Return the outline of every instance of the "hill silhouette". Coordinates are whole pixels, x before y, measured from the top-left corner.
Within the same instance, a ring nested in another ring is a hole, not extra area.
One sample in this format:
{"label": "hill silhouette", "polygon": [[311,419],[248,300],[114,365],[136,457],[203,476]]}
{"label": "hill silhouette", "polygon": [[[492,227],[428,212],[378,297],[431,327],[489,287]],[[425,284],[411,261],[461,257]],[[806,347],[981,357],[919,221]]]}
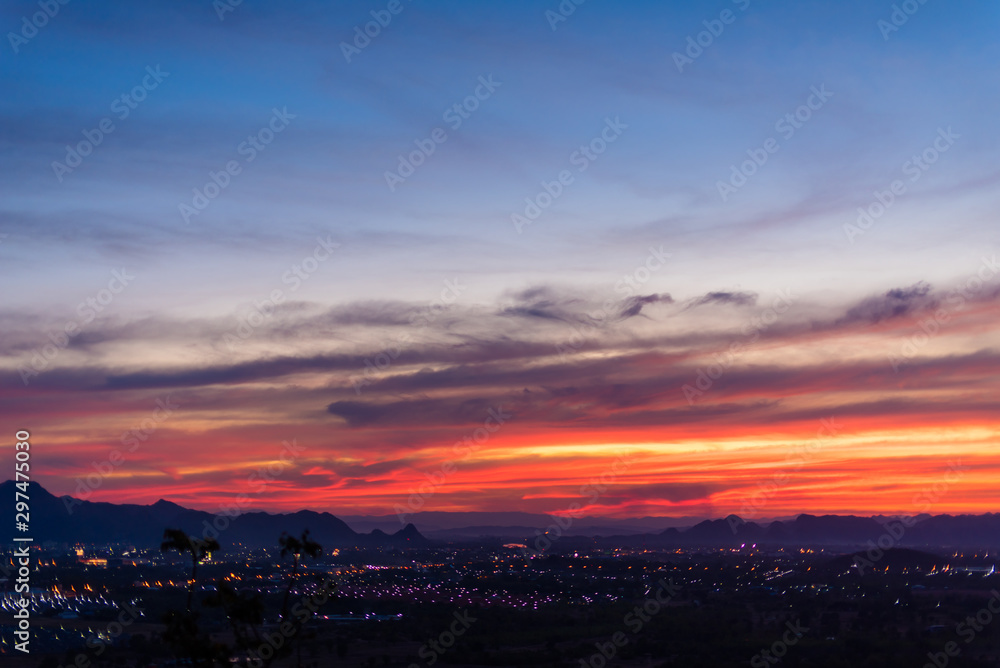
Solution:
{"label": "hill silhouette", "polygon": [[[38,542],[51,541],[59,543],[126,543],[141,547],[155,548],[160,545],[165,527],[178,528],[193,536],[216,537],[222,547],[239,544],[251,547],[272,547],[276,536],[284,532],[296,535],[309,528],[313,538],[330,550],[340,547],[422,547],[430,542],[410,524],[391,534],[380,531],[367,534],[358,533],[332,514],[306,510],[285,514],[273,514],[257,511],[231,516],[190,509],[162,499],[151,505],[122,504],[82,501],[69,496],[55,497],[36,482],[30,482],[28,489],[30,500],[30,535]],[[0,522],[14,527],[13,503],[6,503],[0,511]],[[16,488],[13,481],[0,482],[0,498],[13,499]]]}
{"label": "hill silhouette", "polygon": [[[31,533],[37,541],[100,543],[123,542],[145,547],[158,547],[164,527],[177,527],[194,536],[217,534],[221,545],[273,546],[274,537],[285,531],[294,534],[310,529],[314,538],[330,549],[341,547],[423,547],[432,543],[412,523],[392,532],[377,527],[369,533],[357,533],[344,521],[330,513],[307,510],[283,514],[254,511],[231,517],[190,509],[162,499],[150,505],[120,504],[83,501],[67,496],[55,497],[34,481],[28,486],[31,499]],[[745,545],[804,547],[838,547],[854,549],[892,537],[891,547],[927,548],[931,547],[1000,548],[1000,514],[991,513],[982,515],[918,515],[900,532],[900,520],[882,516],[870,517],[802,514],[793,519],[760,524],[731,515],[724,519],[704,520],[688,528],[671,528],[655,533],[614,535],[616,520],[608,519],[589,536],[564,534],[557,543],[563,550],[579,546],[714,547],[738,547]],[[539,531],[530,527],[472,526],[450,529],[447,538],[468,541],[497,535],[534,539]],[[14,526],[13,503],[0,505],[0,522]],[[14,498],[15,484],[11,480],[0,484],[0,498]],[[479,518],[473,513],[464,513],[462,519],[473,521]]]}

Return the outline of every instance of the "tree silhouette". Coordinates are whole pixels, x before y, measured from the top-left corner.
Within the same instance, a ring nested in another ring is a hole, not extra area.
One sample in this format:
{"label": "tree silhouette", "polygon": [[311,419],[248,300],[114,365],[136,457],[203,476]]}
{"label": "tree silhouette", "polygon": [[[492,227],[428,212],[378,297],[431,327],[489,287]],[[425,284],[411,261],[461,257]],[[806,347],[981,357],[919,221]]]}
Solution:
{"label": "tree silhouette", "polygon": [[303,555],[313,558],[318,558],[322,553],[322,546],[309,538],[310,530],[306,529],[299,539],[284,532],[279,538],[280,554],[283,559],[289,555],[293,555],[293,563],[288,585],[285,592],[281,610],[281,619],[287,618],[289,597],[298,575],[298,568]]}
{"label": "tree silhouette", "polygon": [[[282,558],[292,556],[292,563],[279,616],[280,627],[272,636],[280,632],[289,642],[276,645],[264,633],[265,611],[264,600],[260,595],[237,591],[224,577],[218,581],[214,592],[203,598],[202,604],[207,607],[221,608],[228,621],[235,640],[235,648],[215,642],[199,629],[199,613],[193,610],[193,596],[197,583],[198,565],[212,552],[221,549],[215,539],[204,540],[190,536],[178,529],[166,529],[161,547],[162,552],[174,551],[191,556],[191,576],[188,582],[187,606],[184,611],[170,610],[165,617],[166,628],[162,637],[173,646],[179,655],[190,659],[194,665],[205,666],[216,665],[231,666],[233,649],[244,654],[243,664],[267,667],[280,657],[287,657],[297,644],[299,666],[302,652],[301,633],[315,607],[310,607],[307,615],[297,605],[295,614],[289,615],[289,601],[291,592],[299,580],[302,560],[306,558],[318,558],[322,553],[322,546],[310,538],[308,529],[298,537],[283,532],[278,541]],[[259,649],[269,643],[275,650],[265,657]]]}
{"label": "tree silhouette", "polygon": [[167,528],[164,533],[161,551],[166,552],[174,550],[181,554],[190,553],[192,561],[191,577],[188,582],[188,588],[186,608],[183,613],[172,610],[167,612],[164,620],[167,627],[163,634],[163,638],[170,643],[184,656],[190,658],[195,665],[213,665],[216,661],[223,661],[227,654],[227,648],[213,643],[209,637],[201,633],[198,626],[198,614],[192,611],[193,597],[197,581],[197,565],[206,558],[210,552],[219,550],[220,546],[215,539],[204,540],[190,536],[181,530]]}
{"label": "tree silhouette", "polygon": [[[281,612],[282,622],[288,618],[288,603],[291,591],[298,577],[298,568],[303,555],[316,559],[322,554],[322,546],[309,538],[310,531],[306,528],[299,539],[284,532],[279,538],[280,554],[282,558],[292,554],[293,558],[292,571],[284,594]],[[305,621],[301,621],[296,626],[293,640],[297,645],[297,665],[301,667],[301,640],[298,636]]]}
{"label": "tree silhouette", "polygon": [[167,528],[164,533],[164,540],[161,544],[161,551],[166,552],[176,550],[182,555],[187,552],[191,554],[192,564],[191,577],[188,582],[188,592],[186,610],[190,614],[192,606],[194,590],[195,590],[198,564],[206,558],[210,552],[220,550],[219,543],[214,539],[204,540],[188,535],[183,530]]}
{"label": "tree silhouette", "polygon": [[[260,627],[263,623],[264,607],[261,595],[239,592],[231,585],[223,579],[218,582],[216,592],[205,598],[204,605],[211,607],[221,607],[232,629],[237,648],[245,652],[255,646],[260,646],[262,642]],[[267,665],[271,662],[261,662]]]}

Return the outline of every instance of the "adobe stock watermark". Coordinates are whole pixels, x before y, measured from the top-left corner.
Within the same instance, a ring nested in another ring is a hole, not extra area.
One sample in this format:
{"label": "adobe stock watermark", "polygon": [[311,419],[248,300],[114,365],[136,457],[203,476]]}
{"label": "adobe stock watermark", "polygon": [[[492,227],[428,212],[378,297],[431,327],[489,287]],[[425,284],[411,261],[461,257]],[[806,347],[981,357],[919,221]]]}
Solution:
{"label": "adobe stock watermark", "polygon": [[807,444],[797,446],[789,453],[784,462],[785,466],[770,477],[758,483],[758,490],[751,495],[743,497],[738,516],[731,515],[726,519],[735,536],[739,527],[745,525],[748,520],[756,519],[761,511],[780,489],[791,481],[791,474],[800,471],[806,463],[815,457],[818,452],[826,446],[843,430],[843,426],[837,423],[834,417],[821,419],[814,439]]}
{"label": "adobe stock watermark", "polygon": [[72,338],[76,336],[114,301],[115,297],[126,289],[135,278],[126,268],[111,270],[112,278],[108,281],[107,286],[78,304],[76,310],[79,319],[66,321],[61,332],[45,332],[50,342],[34,350],[27,364],[18,365],[18,371],[25,386],[29,384],[31,378],[36,377],[46,370],[59,354],[70,345]]}
{"label": "adobe stock watermark", "polygon": [[[995,589],[990,591],[991,597],[986,604],[974,614],[967,616],[965,620],[956,625],[955,631],[965,644],[969,644],[992,623],[996,615],[1000,615],[1000,592]],[[948,641],[941,652],[927,652],[928,662],[924,664],[923,668],[946,668],[952,659],[960,655],[963,648],[955,641]]]}
{"label": "adobe stock watermark", "polygon": [[[282,442],[281,450],[276,460],[251,472],[247,477],[247,483],[253,494],[257,495],[261,494],[288,469],[292,466],[306,448],[298,444],[295,438]],[[216,539],[231,526],[233,521],[248,511],[249,507],[253,500],[247,493],[241,492],[236,498],[234,503],[222,504],[212,518],[203,520],[203,524],[201,536],[201,540]]]}
{"label": "adobe stock watermark", "polygon": [[[453,613],[454,620],[450,624],[447,630],[443,631],[435,638],[429,639],[418,651],[418,655],[423,661],[423,665],[432,666],[463,636],[478,618],[472,616],[468,610]],[[408,668],[420,668],[421,664],[411,663]]]}
{"label": "adobe stock watermark", "polygon": [[109,622],[102,634],[88,638],[85,644],[89,651],[81,651],[75,657],[73,662],[65,665],[72,667],[87,667],[93,665],[93,660],[98,658],[134,623],[143,617],[142,611],[135,607],[134,602],[125,602],[120,607],[117,619]]}
{"label": "adobe stock watermark", "polygon": [[[58,182],[62,183],[65,175],[69,174],[82,165],[85,158],[92,154],[97,146],[101,145],[107,136],[115,131],[116,127],[113,117],[105,117],[99,121],[93,129],[81,131],[85,138],[75,145],[65,145],[66,153],[63,162],[53,161],[51,167]],[[141,82],[128,91],[115,98],[110,105],[110,110],[118,121],[125,121],[136,108],[171,74],[161,71],[160,64],[155,67],[146,66],[146,73]]]}
{"label": "adobe stock watermark", "polygon": [[275,631],[262,633],[263,641],[256,648],[252,648],[247,651],[249,666],[267,666],[284,645],[294,639],[302,628],[332,596],[337,588],[336,582],[331,576],[326,575],[315,591],[303,594],[299,601],[294,604],[288,612],[288,616],[282,620]]}
{"label": "adobe stock watermark", "polygon": [[94,471],[83,478],[79,477],[75,478],[76,484],[75,497],[63,496],[62,500],[68,514],[72,515],[76,506],[80,505],[102,486],[104,481],[127,461],[127,455],[134,452],[158,430],[163,422],[173,415],[180,405],[171,401],[171,395],[159,399],[155,401],[156,406],[150,414],[121,434],[119,441],[123,448],[112,448],[104,460],[90,462]]}
{"label": "adobe stock watermark", "polygon": [[771,305],[758,315],[753,317],[742,326],[741,334],[746,339],[732,342],[725,353],[715,353],[713,364],[698,369],[693,384],[684,384],[681,388],[683,395],[691,406],[713,387],[715,381],[722,377],[741,355],[745,354],[759,339],[762,333],[767,331],[794,304],[795,298],[789,289],[779,291],[772,301]]}
{"label": "adobe stock watermark", "polygon": [[587,314],[588,322],[572,324],[573,333],[565,340],[557,342],[555,347],[560,356],[564,357],[580,349],[588,337],[599,331],[620,316],[621,300],[635,296],[640,288],[650,280],[653,274],[663,268],[672,254],[664,251],[661,244],[659,248],[649,247],[649,255],[630,272],[624,274],[614,285],[615,294],[623,295],[621,299],[615,298],[607,298],[600,308]]}
{"label": "adobe stock watermark", "polygon": [[[395,192],[396,188],[416,173],[417,169],[426,163],[427,159],[436,152],[438,145],[445,143],[448,138],[447,130],[437,126],[430,132],[428,137],[414,140],[416,149],[405,155],[399,154],[397,168],[393,171],[385,170],[384,177],[390,192]],[[493,74],[478,77],[478,83],[470,95],[446,108],[442,115],[442,119],[453,131],[457,131],[486,100],[490,99],[503,82],[493,80]]]}
{"label": "adobe stock watermark", "polygon": [[22,17],[20,30],[16,33],[12,31],[7,34],[9,42],[14,53],[19,54],[20,48],[36,36],[42,28],[48,25],[49,21],[59,14],[61,7],[67,5],[71,0],[39,0],[38,5],[41,11],[36,12],[30,16],[26,15]]}
{"label": "adobe stock watermark", "polygon": [[[717,19],[706,20],[702,22],[705,29],[694,35],[689,35],[686,41],[687,45],[683,53],[676,51],[672,54],[672,58],[680,73],[683,73],[685,66],[693,64],[706,50],[714,44],[716,39],[722,35],[727,26],[735,22],[737,15],[732,9],[723,9]],[[751,6],[751,0],[731,0],[737,7],[740,12],[744,12]]]}
{"label": "adobe stock watermark", "polygon": [[[181,201],[178,205],[178,209],[184,224],[189,224],[193,216],[199,215],[231,184],[232,178],[242,173],[243,165],[236,159],[227,161],[218,172],[208,171],[209,180],[202,186],[194,188],[190,204]],[[255,133],[249,136],[235,148],[237,155],[244,156],[243,163],[249,164],[274,141],[276,135],[284,131],[297,116],[288,112],[286,106],[280,110],[275,107],[268,122]]]}
{"label": "adobe stock watermark", "polygon": [[896,32],[910,20],[928,0],[904,0],[902,3],[892,5],[892,11],[889,16],[888,20],[884,19],[879,19],[876,25],[883,37],[884,41],[888,41],[892,33]]}
{"label": "adobe stock watermark", "polygon": [[221,22],[225,20],[227,14],[233,12],[236,8],[242,4],[243,0],[213,0],[212,6]]}
{"label": "adobe stock watermark", "polygon": [[[376,354],[363,360],[364,372],[360,375],[353,375],[349,380],[356,395],[360,395],[363,387],[371,385],[380,374],[389,368],[402,353],[404,346],[412,342],[414,336],[409,332],[403,332]],[[419,331],[429,326],[445,311],[447,307],[455,302],[467,286],[461,284],[458,277],[451,280],[444,280],[444,287],[437,298],[421,309],[408,317],[409,324]]]}
{"label": "adobe stock watermark", "polygon": [[[747,150],[748,159],[737,165],[731,165],[731,173],[727,182],[719,180],[716,184],[717,191],[724,203],[741,188],[766,164],[771,156],[780,150],[781,144],[776,138],[770,137],[765,140],[760,148],[752,148]],[[789,140],[813,117],[813,113],[819,111],[834,94],[826,89],[826,84],[811,86],[810,93],[804,103],[791,112],[787,113],[776,121],[774,125],[775,131],[780,133],[784,140]]]}
{"label": "adobe stock watermark", "polygon": [[428,481],[411,490],[405,507],[396,503],[393,509],[402,526],[406,524],[408,516],[418,512],[431,497],[459,470],[459,464],[468,460],[497,432],[514,416],[510,413],[505,413],[502,404],[489,409],[481,427],[475,429],[452,446],[452,452],[457,458],[447,460],[434,472],[424,474]]}
{"label": "adobe stock watermark", "polygon": [[384,9],[369,11],[373,20],[355,26],[353,32],[353,38],[351,42],[341,41],[339,46],[348,64],[352,63],[352,58],[358,55],[371,44],[372,40],[380,35],[382,31],[390,25],[394,17],[399,15],[405,9],[405,5],[399,0],[389,0]]}
{"label": "adobe stock watermark", "polygon": [[854,565],[859,575],[863,575],[866,568],[871,568],[885,556],[886,551],[899,545],[908,528],[911,528],[918,523],[917,515],[926,513],[943,498],[955,483],[961,480],[970,468],[962,464],[961,460],[947,462],[949,467],[941,481],[929,486],[925,487],[912,498],[916,515],[901,515],[883,525],[886,531],[875,540],[868,540],[866,544],[867,550],[863,556],[854,555]]}
{"label": "adobe stock watermark", "polygon": [[586,2],[586,0],[562,0],[558,5],[555,10],[550,9],[545,11],[544,16],[552,31],[556,31],[560,23],[567,21],[570,16],[574,14],[577,8]]}
{"label": "adobe stock watermark", "polygon": [[[637,605],[623,617],[622,623],[629,631],[633,638],[638,635],[647,624],[680,594],[682,587],[672,580],[666,581],[659,579],[657,588],[641,605]],[[630,636],[623,631],[616,631],[608,641],[594,643],[596,651],[588,657],[579,659],[579,668],[605,668],[617,655],[620,649],[626,646],[631,640]]]}
{"label": "adobe stock watermark", "polygon": [[763,649],[751,658],[750,663],[754,668],[767,668],[773,664],[779,663],[788,652],[790,647],[796,645],[799,641],[810,629],[802,625],[800,620],[793,622],[786,622],[786,630],[781,637],[768,647]]}
{"label": "adobe stock watermark", "polygon": [[548,513],[553,522],[543,529],[536,529],[532,547],[522,548],[522,555],[529,558],[540,556],[565,534],[576,520],[581,518],[587,509],[598,501],[605,492],[615,483],[619,476],[625,473],[635,458],[628,453],[618,455],[609,468],[598,476],[591,477],[588,482],[580,487],[579,494],[587,500],[584,504],[573,502],[561,513]]}
{"label": "adobe stock watermark", "polygon": [[951,319],[956,312],[964,309],[967,302],[972,300],[1000,271],[995,253],[991,258],[983,257],[980,268],[960,286],[948,293],[940,307],[936,308],[932,314],[917,323],[919,330],[906,338],[895,354],[889,353],[888,360],[895,373],[899,373],[901,367],[914,358],[920,350],[930,342]]}
{"label": "adobe stock watermark", "polygon": [[[560,171],[551,182],[540,181],[542,189],[533,197],[525,197],[525,207],[521,213],[513,212],[509,218],[518,234],[522,233],[523,227],[531,224],[563,194],[567,186],[574,184],[575,176],[568,168]],[[577,173],[583,173],[607,150],[608,146],[616,141],[629,126],[621,122],[617,115],[613,120],[609,117],[604,118],[605,124],[597,136],[571,153],[569,157],[570,164],[577,168]]]}
{"label": "adobe stock watermark", "polygon": [[[8,571],[6,563],[8,558],[4,559],[4,571],[12,575],[16,572],[14,591],[23,595],[13,600],[16,611],[13,615],[12,634],[18,642],[13,643],[15,650],[30,655],[31,627],[31,617],[35,596],[31,590],[31,556],[27,542],[20,542],[10,556],[11,569]],[[5,591],[5,600],[9,594]]]}
{"label": "adobe stock watermark", "polygon": [[[854,245],[856,237],[863,235],[874,226],[877,220],[881,218],[908,189],[907,182],[901,179],[894,179],[885,190],[874,190],[874,200],[864,207],[858,207],[858,217],[855,224],[843,224],[843,230],[849,242]],[[902,164],[901,170],[911,184],[917,182],[930,167],[936,163],[944,153],[948,151],[961,136],[953,132],[951,126],[946,129],[939,127],[937,137],[924,149]]]}
{"label": "adobe stock watermark", "polygon": [[[222,342],[226,344],[230,351],[234,351],[240,343],[249,339],[259,327],[273,317],[278,305],[284,302],[287,296],[282,288],[274,288],[265,299],[252,302],[252,308],[240,318],[239,323],[231,332],[225,332],[222,337]],[[299,289],[304,282],[317,272],[322,264],[328,260],[342,244],[332,241],[329,234],[326,239],[317,236],[317,243],[312,252],[294,264],[281,275],[282,284],[290,286],[289,292],[293,293]]]}

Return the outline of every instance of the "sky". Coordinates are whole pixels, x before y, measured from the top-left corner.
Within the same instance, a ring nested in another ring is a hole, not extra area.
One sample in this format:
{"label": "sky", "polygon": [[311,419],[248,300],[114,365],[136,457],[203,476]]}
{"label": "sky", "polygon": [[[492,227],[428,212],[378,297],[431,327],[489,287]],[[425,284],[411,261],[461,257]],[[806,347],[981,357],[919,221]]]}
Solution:
{"label": "sky", "polygon": [[1000,469],[997,227],[1000,70],[999,5],[983,0],[792,2],[422,2],[105,1],[8,2],[0,6],[0,170],[0,434],[13,472],[14,433],[31,432],[33,478],[53,492],[98,501],[149,503],[161,498],[201,509],[319,510],[348,515],[499,510],[619,517],[668,516],[769,518],[808,513],[996,512]]}

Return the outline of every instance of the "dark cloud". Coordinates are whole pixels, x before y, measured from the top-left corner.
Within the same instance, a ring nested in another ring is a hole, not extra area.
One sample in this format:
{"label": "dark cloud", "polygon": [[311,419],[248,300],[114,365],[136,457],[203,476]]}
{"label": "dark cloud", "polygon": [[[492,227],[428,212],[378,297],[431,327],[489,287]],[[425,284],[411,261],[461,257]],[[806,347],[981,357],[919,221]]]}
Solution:
{"label": "dark cloud", "polygon": [[413,461],[406,459],[392,459],[366,464],[347,463],[338,461],[331,462],[329,466],[340,478],[363,479],[370,479],[384,476],[389,473],[410,468]]}
{"label": "dark cloud", "polygon": [[512,408],[512,401],[505,402],[501,399],[493,400],[482,397],[460,399],[440,398],[425,398],[387,402],[369,401],[337,401],[328,405],[327,410],[330,414],[343,418],[352,427],[425,424],[434,426],[441,425],[481,425],[493,411],[502,408],[505,412]]}
{"label": "dark cloud", "polygon": [[373,301],[355,302],[330,309],[323,315],[317,318],[319,322],[331,325],[349,326],[401,326],[410,325],[428,310],[426,305],[419,305],[401,301],[383,300]]}
{"label": "dark cloud", "polygon": [[675,302],[670,294],[660,294],[640,295],[611,299],[603,298],[598,294],[571,293],[548,286],[536,286],[514,294],[511,299],[511,303],[503,307],[499,312],[501,316],[592,325],[595,320],[605,323],[609,321],[620,321],[639,315],[645,306],[653,304],[670,304]]}
{"label": "dark cloud", "polygon": [[656,294],[630,297],[624,301],[620,317],[625,319],[640,315],[644,306],[651,304],[663,303],[668,304],[674,303],[673,298],[668,294]]}
{"label": "dark cloud", "polygon": [[[876,402],[858,402],[851,397],[857,390],[899,391],[899,378],[885,360],[879,359],[847,365],[835,363],[802,367],[734,367],[717,379],[702,401],[690,406],[680,388],[696,382],[697,368],[683,367],[652,373],[651,357],[634,356],[518,371],[484,367],[419,372],[404,383],[405,374],[372,387],[372,398],[362,401],[339,401],[328,405],[328,411],[345,419],[351,427],[401,425],[423,426],[472,424],[482,421],[490,407],[501,405],[516,415],[517,424],[535,423],[586,426],[592,428],[652,426],[764,424],[813,420],[832,416],[872,417],[882,415],[897,417],[970,413],[996,409],[995,402],[954,403],[950,399],[906,394]],[[1000,373],[1000,354],[983,352],[971,356],[913,362],[912,375],[921,379],[920,391],[946,391],[971,387]],[[383,396],[396,396],[402,386],[411,391],[429,392],[446,387],[450,390],[437,396],[384,401]],[[824,406],[804,409],[791,400],[799,396],[827,396]],[[543,381],[527,394],[518,389],[528,380]],[[433,378],[439,373],[449,379]]]}
{"label": "dark cloud", "polygon": [[732,292],[721,291],[717,292],[711,292],[695,300],[691,304],[691,308],[703,305],[714,304],[744,306],[751,306],[755,305],[758,297],[757,293],[747,292]]}
{"label": "dark cloud", "polygon": [[848,310],[841,323],[849,323],[858,322],[876,324],[886,320],[903,316],[935,306],[938,302],[931,291],[931,286],[925,282],[919,282],[909,287],[892,289],[879,296],[867,298],[852,308]]}
{"label": "dark cloud", "polygon": [[[988,350],[965,356],[909,360],[898,375],[882,355],[863,361],[816,364],[774,362],[750,365],[737,356],[695,406],[689,405],[681,388],[696,383],[699,370],[741,337],[723,324],[698,330],[699,314],[683,310],[663,323],[672,333],[640,337],[627,321],[651,304],[673,304],[670,295],[638,295],[623,301],[622,321],[594,330],[574,352],[595,354],[561,354],[556,345],[573,331],[565,325],[533,327],[526,321],[504,328],[505,318],[480,308],[455,306],[455,331],[400,345],[388,368],[366,376],[366,360],[387,345],[374,336],[370,352],[359,354],[318,354],[232,361],[216,356],[213,363],[170,368],[127,367],[91,360],[83,367],[71,350],[25,388],[15,372],[0,379],[0,398],[9,409],[37,414],[34,403],[55,392],[69,396],[78,391],[123,393],[162,390],[180,391],[186,405],[221,410],[321,411],[344,420],[349,427],[449,427],[481,424],[490,408],[501,404],[517,411],[519,423],[541,423],[598,428],[614,426],[706,424],[711,421],[760,423],[779,419],[794,408],[795,396],[822,395],[824,407],[851,403],[846,397],[859,390],[893,392],[912,386],[925,390],[974,390],[1000,371],[996,352]],[[861,301],[818,323],[807,316],[818,311],[814,304],[795,304],[754,346],[794,345],[857,330],[857,323],[876,323],[933,300],[931,288],[921,283]],[[201,320],[183,322],[146,319],[130,323],[94,322],[87,344],[112,346],[116,342],[168,340],[219,333],[218,323]],[[343,305],[336,316],[340,322],[388,324],[415,308],[403,302],[389,301]],[[540,286],[515,294],[520,301],[552,308],[582,305],[583,299]],[[298,322],[321,333],[335,310],[292,309],[276,313],[279,329]],[[301,374],[321,379],[320,385],[291,383],[281,392],[256,386]],[[934,398],[918,402],[903,394],[896,412],[934,410]],[[282,341],[275,331],[257,330],[253,344]],[[963,331],[958,317],[948,323],[948,331]],[[360,377],[367,381],[359,393],[351,382]],[[15,330],[18,350],[28,340]],[[900,346],[909,329],[901,323]],[[732,292],[717,300],[734,302]],[[970,308],[964,317],[980,317]]]}
{"label": "dark cloud", "polygon": [[581,299],[565,294],[550,286],[535,286],[516,293],[512,296],[511,304],[503,307],[499,312],[501,316],[524,318],[533,318],[569,322],[578,320],[578,312],[583,304]]}

